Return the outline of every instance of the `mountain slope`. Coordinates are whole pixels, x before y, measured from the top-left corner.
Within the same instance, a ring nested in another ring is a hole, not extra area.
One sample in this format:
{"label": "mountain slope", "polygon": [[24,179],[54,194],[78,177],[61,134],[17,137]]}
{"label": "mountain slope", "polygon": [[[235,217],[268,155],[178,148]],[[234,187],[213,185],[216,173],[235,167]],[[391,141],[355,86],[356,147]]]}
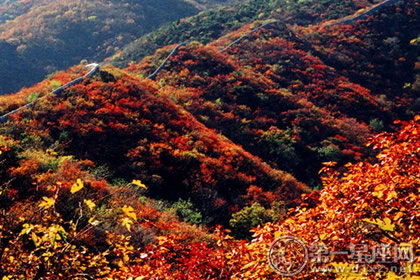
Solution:
{"label": "mountain slope", "polygon": [[231,8],[207,11],[186,19],[168,24],[149,34],[143,36],[124,47],[121,52],[117,52],[111,59],[112,64],[121,67],[127,66],[131,61],[138,62],[144,57],[152,54],[158,49],[166,45],[187,41],[198,41],[205,44],[241,27],[242,25],[251,23],[258,19],[262,19],[273,18],[293,24],[306,25],[315,23],[326,20],[343,17],[356,11],[361,8],[366,7],[378,1],[345,1],[345,3],[336,0],[320,1],[304,1],[268,0],[255,0],[250,2],[236,5]]}
{"label": "mountain slope", "polygon": [[[294,268],[299,269],[293,279],[377,279],[418,278],[419,212],[419,117],[417,103],[420,85],[419,0],[391,2],[378,12],[354,21],[363,11],[337,21],[332,19],[339,3],[345,10],[370,4],[364,1],[285,1],[301,17],[299,21],[313,25],[295,25],[283,20],[244,20],[247,24],[206,45],[199,42],[178,42],[122,69],[104,65],[87,75],[86,65],[75,66],[64,72],[56,72],[38,84],[7,96],[0,96],[0,115],[21,107],[0,121],[0,158],[0,279],[22,279],[281,279]],[[304,247],[275,251],[283,239],[272,245],[274,240],[285,235]],[[353,253],[367,253],[371,248],[374,255],[359,255],[356,259]],[[309,193],[302,181],[312,188],[323,188]],[[313,254],[322,251],[322,260]],[[206,26],[196,26],[195,30],[205,30]],[[223,230],[217,223],[233,230]]]}
{"label": "mountain slope", "polygon": [[[241,208],[246,201],[243,197],[252,185],[274,193],[276,197],[292,205],[305,187],[289,174],[273,169],[259,159],[203,125],[180,107],[174,104],[164,91],[159,91],[153,83],[123,73],[109,66],[100,72],[100,78],[72,86],[58,97],[54,96],[40,100],[32,110],[15,115],[7,126],[14,126],[10,134],[14,137],[24,134],[28,137],[42,134],[44,140],[32,144],[36,146],[47,146],[54,141],[61,151],[81,159],[87,159],[98,165],[106,165],[119,178],[139,178],[149,186],[149,195],[174,201],[180,197],[191,198],[210,223],[225,223],[233,209]],[[71,76],[62,74],[49,81],[45,81],[36,87],[22,92],[48,88],[48,84],[57,79],[68,81]]]}
{"label": "mountain slope", "polygon": [[[157,76],[158,83],[166,88],[182,88],[173,94],[173,98],[199,120],[278,168],[288,171],[312,186],[318,184],[318,172],[322,162],[333,160],[342,163],[357,160],[367,155],[363,145],[373,133],[388,128],[393,120],[411,118],[416,110],[415,74],[418,46],[411,43],[418,35],[418,5],[414,3],[391,5],[386,11],[386,21],[380,20],[381,14],[353,26],[335,25],[333,34],[321,24],[310,27],[291,26],[278,21],[248,36],[222,54],[218,51],[256,26],[262,26],[261,22],[251,24],[212,43],[207,47],[194,42],[180,49],[167,66]],[[152,57],[148,57],[138,64],[129,66],[127,70],[146,77],[155,70],[171,49],[164,48]],[[383,47],[382,42],[389,40],[390,36],[399,36],[394,40],[402,40],[397,49],[383,60],[384,54],[390,53]],[[346,55],[353,58],[344,68],[341,63],[331,58],[341,58]],[[357,58],[362,52],[371,53],[359,62]],[[341,50],[330,50],[337,45]],[[330,53],[330,59],[326,59],[325,53]],[[383,26],[393,26],[385,30]]]}
{"label": "mountain slope", "polygon": [[35,5],[25,13],[6,23],[0,25],[0,44],[2,51],[0,58],[1,79],[0,84],[0,93],[11,92],[40,80],[53,71],[71,66],[83,59],[91,59],[100,61],[134,39],[150,31],[164,23],[197,13],[197,9],[184,1],[178,0],[168,2],[163,0],[141,2],[129,0],[125,1],[103,0],[88,1],[76,0],[67,0],[65,1],[50,1],[41,5]]}
{"label": "mountain slope", "polygon": [[[380,14],[351,25],[332,25],[321,24],[307,27],[291,26],[279,21],[256,31],[226,50],[226,54],[220,54],[214,47],[219,49],[240,36],[245,30],[263,24],[257,21],[219,39],[206,47],[193,43],[181,48],[169,59],[170,65],[157,75],[158,85],[188,111],[207,126],[216,130],[275,167],[291,172],[300,179],[313,186],[319,183],[317,173],[323,161],[333,160],[342,163],[359,159],[365,153],[363,144],[373,131],[380,131],[388,127],[392,120],[412,117],[412,112],[416,110],[415,95],[416,80],[415,73],[418,47],[415,43],[418,31],[417,4],[411,2],[402,9],[400,2],[385,9],[386,19]],[[144,77],[150,76],[171,49],[164,48],[153,57],[144,59],[140,64],[131,66],[126,70]],[[339,51],[333,46],[340,46],[340,55],[359,55],[362,51],[375,53],[358,63],[352,63],[344,72],[340,61],[334,61]],[[382,59],[385,51],[377,52],[383,42],[389,41],[392,35],[403,42],[387,60]],[[15,109],[24,100],[15,97],[17,103],[7,102],[9,111]],[[401,72],[403,80],[392,79],[394,72]],[[340,44],[340,40],[346,42],[349,37],[354,43]],[[385,31],[381,26],[396,26]],[[372,78],[389,84],[375,83]],[[335,54],[327,58],[326,53]],[[322,48],[325,44],[332,48]]]}
{"label": "mountain slope", "polygon": [[224,6],[231,5],[235,3],[242,2],[249,2],[249,0],[185,0],[188,2],[192,4],[199,9],[202,10],[208,9],[215,8],[222,5]]}
{"label": "mountain slope", "polygon": [[[415,79],[416,69],[416,63],[420,62],[418,55],[419,53],[418,38],[420,34],[420,9],[418,1],[397,1],[396,3],[383,7],[379,12],[372,15],[367,19],[358,21],[351,25],[331,26],[330,27],[323,25],[315,27],[304,28],[300,31],[302,39],[306,40],[325,63],[335,66],[339,72],[356,82],[378,93],[393,97],[400,96],[410,92],[409,88]],[[415,95],[413,91],[411,96]]]}
{"label": "mountain slope", "polygon": [[12,20],[18,16],[24,14],[34,7],[46,4],[50,1],[42,0],[29,0],[31,1],[23,0],[1,0],[0,3],[0,23],[4,23],[8,20]]}

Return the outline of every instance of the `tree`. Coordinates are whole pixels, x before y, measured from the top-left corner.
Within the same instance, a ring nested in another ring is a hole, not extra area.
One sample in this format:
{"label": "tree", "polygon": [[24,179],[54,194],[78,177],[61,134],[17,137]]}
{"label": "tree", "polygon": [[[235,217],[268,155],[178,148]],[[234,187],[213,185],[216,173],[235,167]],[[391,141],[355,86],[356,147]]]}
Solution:
{"label": "tree", "polygon": [[[319,200],[314,208],[306,209],[304,204],[293,212],[291,217],[280,223],[269,223],[260,228],[254,229],[254,238],[247,246],[244,252],[232,252],[232,262],[241,269],[235,272],[232,279],[274,279],[278,277],[268,266],[266,253],[275,237],[286,235],[293,235],[303,240],[307,244],[323,244],[331,251],[347,251],[350,244],[365,244],[370,248],[377,247],[384,243],[396,246],[403,244],[412,244],[417,254],[420,243],[420,226],[418,222],[420,215],[420,185],[418,177],[420,173],[420,115],[412,122],[398,122],[402,127],[396,134],[384,133],[375,136],[368,145],[379,151],[376,162],[372,163],[366,161],[355,164],[346,164],[346,173],[341,173],[333,169],[334,163],[326,163],[322,170],[326,175],[323,179],[324,188],[320,193]],[[349,270],[340,271],[337,267],[351,268],[353,264],[350,255],[336,255],[330,264],[337,269],[327,273],[312,273],[308,270],[294,277],[298,279],[329,279],[333,277],[341,279],[378,279],[396,279],[395,267],[405,270],[397,275],[411,280],[419,276],[419,258],[412,263],[398,259],[386,264],[376,262],[363,264],[365,269],[360,270],[356,273],[350,274]],[[373,270],[378,273],[368,273]]]}
{"label": "tree", "polygon": [[243,209],[237,212],[232,214],[232,218],[230,219],[229,224],[231,227],[235,236],[236,237],[242,239],[250,239],[250,230],[255,227],[260,226],[272,220],[267,211],[267,210],[258,203],[254,203],[250,206],[244,207]]}

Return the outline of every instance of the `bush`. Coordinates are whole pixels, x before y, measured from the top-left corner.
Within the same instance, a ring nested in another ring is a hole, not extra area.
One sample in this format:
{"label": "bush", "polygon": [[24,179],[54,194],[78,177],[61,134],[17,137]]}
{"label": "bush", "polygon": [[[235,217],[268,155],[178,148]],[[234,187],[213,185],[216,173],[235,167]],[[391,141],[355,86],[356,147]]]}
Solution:
{"label": "bush", "polygon": [[375,132],[379,133],[379,132],[383,131],[384,128],[384,124],[382,120],[376,119],[372,119],[369,123],[369,125]]}
{"label": "bush", "polygon": [[172,207],[171,207],[175,212],[183,221],[188,222],[192,224],[198,224],[202,223],[202,214],[194,207],[192,203],[189,199],[187,200],[179,199],[177,202],[173,203]]}
{"label": "bush", "polygon": [[250,239],[251,237],[250,230],[255,227],[262,225],[272,220],[272,218],[267,210],[262,206],[258,203],[254,203],[250,206],[248,206],[237,212],[233,214],[231,220],[230,218],[229,224],[232,229],[232,233],[236,238],[245,239]]}
{"label": "bush", "polygon": [[318,149],[318,153],[321,159],[325,160],[326,161],[332,161],[339,162],[341,158],[341,153],[339,149],[336,145],[332,144],[327,145],[329,146],[324,146]]}

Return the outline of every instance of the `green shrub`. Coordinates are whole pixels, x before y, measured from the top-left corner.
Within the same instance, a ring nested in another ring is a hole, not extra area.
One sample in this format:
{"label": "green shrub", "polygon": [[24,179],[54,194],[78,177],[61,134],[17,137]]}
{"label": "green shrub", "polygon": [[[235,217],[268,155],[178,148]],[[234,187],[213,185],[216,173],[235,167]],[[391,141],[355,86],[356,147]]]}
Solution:
{"label": "green shrub", "polygon": [[250,206],[246,207],[239,211],[233,214],[231,220],[230,218],[229,224],[232,229],[233,234],[236,238],[245,239],[250,239],[251,236],[250,231],[253,228],[266,223],[272,220],[272,218],[266,209],[258,203],[255,203]]}
{"label": "green shrub", "polygon": [[33,102],[37,100],[40,94],[36,92],[33,92],[28,96],[26,101],[29,103]]}
{"label": "green shrub", "polygon": [[384,128],[384,124],[382,120],[376,119],[372,119],[369,123],[369,125],[375,132],[379,133],[379,132],[383,131]]}
{"label": "green shrub", "polygon": [[340,150],[337,146],[333,144],[329,144],[318,149],[318,153],[321,159],[327,161],[332,161],[339,162],[341,158],[341,154]]}
{"label": "green shrub", "polygon": [[202,223],[202,214],[197,210],[189,199],[187,200],[179,199],[177,202],[173,203],[171,208],[175,211],[175,212],[183,221],[188,222],[192,224],[198,224]]}

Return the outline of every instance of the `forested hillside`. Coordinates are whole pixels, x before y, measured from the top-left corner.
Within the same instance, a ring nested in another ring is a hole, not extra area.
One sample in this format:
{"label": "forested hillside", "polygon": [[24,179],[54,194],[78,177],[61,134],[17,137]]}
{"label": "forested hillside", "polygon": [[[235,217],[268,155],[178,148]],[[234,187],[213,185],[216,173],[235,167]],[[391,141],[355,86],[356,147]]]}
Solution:
{"label": "forested hillside", "polygon": [[[249,30],[263,23],[257,22],[225,36],[207,46],[195,42],[181,48],[168,66],[156,77],[162,87],[180,89],[172,96],[198,119],[278,168],[289,171],[299,179],[313,186],[319,184],[318,173],[322,162],[331,160],[341,163],[357,160],[368,156],[363,145],[372,134],[388,129],[394,120],[411,118],[418,109],[418,54],[420,50],[417,41],[419,21],[417,3],[403,2],[388,8],[384,16],[380,14],[352,26],[338,25],[327,27],[323,24],[306,27],[292,26],[279,21],[252,34],[221,54],[220,50]],[[170,49],[164,48],[156,55],[145,59],[137,65],[132,65],[126,69],[146,77],[157,68],[162,57],[166,56]]]}
{"label": "forested hillside", "polygon": [[35,6],[45,4],[49,1],[39,0],[1,0],[0,3],[0,23],[4,23],[8,20],[12,20],[18,16],[23,14]]}
{"label": "forested hillside", "polygon": [[[137,79],[113,68],[105,68],[97,82],[76,85],[67,93],[59,97],[43,99],[17,123],[13,124],[13,131],[9,131],[14,138],[24,134],[29,137],[21,141],[35,147],[46,147],[53,144],[63,153],[91,161],[95,165],[105,167],[112,175],[109,179],[119,179],[128,181],[132,178],[140,179],[150,187],[150,196],[175,202],[178,198],[191,199],[210,224],[227,222],[232,211],[242,208],[246,202],[245,196],[248,189],[257,188],[273,193],[272,196],[291,204],[305,188],[289,174],[272,168],[224,137],[207,128],[179,106],[175,105],[166,92],[160,91],[148,80]],[[69,81],[71,76],[61,74],[34,87],[20,92],[14,100],[29,98],[35,91],[42,95],[47,94],[51,84]],[[3,111],[10,110],[10,99],[4,96],[1,101]],[[43,135],[40,139],[35,135]],[[9,104],[6,108],[3,104]]]}
{"label": "forested hillside", "polygon": [[163,26],[155,31],[140,38],[124,47],[123,50],[112,57],[112,64],[119,66],[127,66],[131,61],[138,62],[145,56],[153,54],[156,50],[164,46],[185,41],[198,41],[205,44],[222,36],[231,31],[236,30],[245,24],[249,24],[256,20],[263,20],[269,18],[274,18],[292,24],[306,25],[329,19],[339,18],[348,15],[377,1],[372,0],[362,1],[353,0],[344,2],[335,0],[319,1],[301,1],[301,2],[281,0],[255,0],[243,4],[239,4],[228,9],[214,10],[203,12],[195,16]]}
{"label": "forested hillside", "polygon": [[0,5],[1,22],[9,18],[14,19],[0,25],[0,46],[1,50],[0,59],[0,93],[12,92],[41,80],[48,74],[60,69],[64,69],[85,59],[100,61],[114,53],[125,44],[165,23],[197,13],[199,10],[191,4],[181,0],[166,1],[162,0],[131,1],[98,0],[90,1],[76,0],[50,1],[21,1],[11,2],[3,1]]}
{"label": "forested hillside", "polygon": [[[100,65],[83,63],[50,75],[41,82],[0,98],[0,279],[132,279],[237,279],[318,279],[419,279],[420,222],[420,131],[419,99],[420,83],[420,0],[387,1],[376,7],[376,1],[308,1],[256,0],[227,9],[214,10],[168,24],[143,37]],[[75,18],[95,16],[85,22],[113,24],[99,14],[91,15],[82,11]],[[37,38],[41,27],[32,34],[22,32],[22,38]],[[188,1],[196,6],[217,3],[212,1]],[[89,1],[104,12],[114,13],[97,2]],[[283,236],[292,237],[292,245],[280,243]],[[22,26],[3,35],[19,34]]]}
{"label": "forested hillside", "polygon": [[199,9],[202,10],[213,8],[215,8],[219,6],[226,6],[231,5],[235,3],[244,2],[249,2],[249,0],[186,0],[186,2],[188,2],[192,4]]}

